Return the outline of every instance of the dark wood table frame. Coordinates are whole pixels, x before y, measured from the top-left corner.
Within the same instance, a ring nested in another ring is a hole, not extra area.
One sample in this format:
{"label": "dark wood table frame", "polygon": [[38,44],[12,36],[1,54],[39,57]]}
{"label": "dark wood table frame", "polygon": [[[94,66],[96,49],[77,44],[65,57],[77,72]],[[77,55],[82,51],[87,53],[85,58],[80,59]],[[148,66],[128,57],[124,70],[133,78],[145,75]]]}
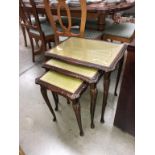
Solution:
{"label": "dark wood table frame", "polygon": [[[111,14],[115,14],[113,13],[129,9],[135,6],[135,2],[134,1],[132,2],[123,2],[116,4],[113,5],[109,4],[105,4],[104,2],[93,4],[91,4],[87,5],[87,18],[90,19],[98,19],[98,29],[100,30],[104,30],[105,20],[106,15]],[[73,17],[78,17],[82,16],[80,14],[81,10],[80,12],[80,7],[72,7],[70,8],[72,16]],[[44,5],[43,3],[39,3],[36,5],[38,13],[45,14],[45,10]],[[53,14],[57,14],[56,12],[56,8],[54,4],[51,7],[52,12]],[[61,14],[65,16],[66,14],[66,12],[62,13]]]}
{"label": "dark wood table frame", "polygon": [[[104,72],[104,76],[103,89],[104,87],[103,96],[102,110],[101,115],[101,123],[104,123],[104,113],[107,102],[108,95],[110,82],[110,77],[111,73],[116,67],[116,66],[119,62],[119,61],[123,59],[124,53],[126,51],[127,47],[128,46],[124,44],[124,45],[119,53],[115,58],[109,67],[105,67],[105,66],[98,65],[94,63],[87,62],[75,59],[63,56],[48,52],[48,50],[45,54],[45,56],[48,58],[52,58],[63,61],[69,63],[83,66],[90,67],[101,70]],[[90,89],[95,90],[90,94],[94,95],[92,97],[93,100],[91,101],[94,102],[96,101],[97,93],[96,89],[96,85],[91,85],[92,88]]]}

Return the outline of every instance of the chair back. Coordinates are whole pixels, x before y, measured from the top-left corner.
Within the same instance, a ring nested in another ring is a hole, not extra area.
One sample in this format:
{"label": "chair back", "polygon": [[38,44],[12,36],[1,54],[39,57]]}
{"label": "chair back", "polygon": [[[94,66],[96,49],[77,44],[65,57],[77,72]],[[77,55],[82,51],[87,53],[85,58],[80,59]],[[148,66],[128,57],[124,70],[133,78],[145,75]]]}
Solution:
{"label": "chair back", "polygon": [[[57,44],[58,42],[58,40],[57,40],[59,36],[63,36],[72,37],[70,36],[77,37],[84,37],[85,26],[86,22],[87,10],[86,4],[86,0],[79,0],[79,2],[81,9],[81,20],[80,24],[78,28],[78,31],[72,31],[73,26],[72,23],[71,11],[69,5],[67,4],[67,0],[57,0],[57,2],[54,6],[54,4],[51,5],[49,1],[50,0],[44,0],[45,10],[48,18],[53,29],[55,33],[55,40]],[[67,12],[66,13],[67,24],[64,24],[62,18],[62,14],[61,16],[62,11],[63,13]],[[59,24],[59,28],[58,25],[54,19],[55,19],[54,16],[55,14],[52,13],[55,9],[56,11]],[[76,9],[75,7],[71,9]]]}
{"label": "chair back", "polygon": [[[44,36],[44,34],[41,28],[41,27],[38,14],[34,0],[30,0],[26,1],[22,0],[19,0],[19,13],[21,24],[27,29],[28,33],[30,33],[29,29],[30,30],[34,31],[32,30],[39,32],[40,36]],[[33,22],[32,20],[33,18]]]}

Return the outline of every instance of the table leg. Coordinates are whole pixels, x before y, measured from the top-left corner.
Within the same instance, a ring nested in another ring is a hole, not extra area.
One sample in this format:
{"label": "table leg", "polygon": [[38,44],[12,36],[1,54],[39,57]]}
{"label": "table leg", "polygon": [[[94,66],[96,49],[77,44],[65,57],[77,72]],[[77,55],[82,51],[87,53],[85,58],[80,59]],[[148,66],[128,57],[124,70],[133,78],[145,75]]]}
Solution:
{"label": "table leg", "polygon": [[55,104],[55,110],[58,111],[58,107],[59,99],[57,94],[51,91],[51,93],[52,93]]}
{"label": "table leg", "polygon": [[100,13],[98,17],[98,30],[103,31],[105,27],[105,20],[106,14]]}
{"label": "table leg", "polygon": [[118,84],[120,80],[120,77],[122,70],[124,59],[124,57],[120,60],[119,65],[118,71],[117,75],[115,88],[114,93],[115,96],[117,96],[117,90]]}
{"label": "table leg", "polygon": [[107,104],[108,92],[109,92],[110,78],[111,72],[105,72],[104,75],[103,88],[104,86],[103,97],[102,109],[101,116],[101,121],[100,119],[101,123],[104,123],[104,114],[105,108]]}
{"label": "table leg", "polygon": [[27,41],[26,34],[26,30],[22,25],[21,27],[21,31],[22,29],[24,39],[25,47],[27,47]]}
{"label": "table leg", "polygon": [[45,101],[53,116],[53,121],[56,121],[56,117],[52,107],[48,98],[47,93],[47,89],[43,87],[41,87],[41,93]]}
{"label": "table leg", "polygon": [[73,107],[73,109],[75,113],[78,124],[80,132],[80,136],[83,136],[84,134],[82,126],[81,117],[80,104],[78,100],[79,99],[76,99],[72,101],[73,105],[72,103]]}
{"label": "table leg", "polygon": [[96,83],[92,83],[91,85],[90,83],[90,91],[91,101],[90,108],[91,122],[91,128],[94,128],[95,127],[94,122],[94,117],[95,109],[96,105],[97,93]]}

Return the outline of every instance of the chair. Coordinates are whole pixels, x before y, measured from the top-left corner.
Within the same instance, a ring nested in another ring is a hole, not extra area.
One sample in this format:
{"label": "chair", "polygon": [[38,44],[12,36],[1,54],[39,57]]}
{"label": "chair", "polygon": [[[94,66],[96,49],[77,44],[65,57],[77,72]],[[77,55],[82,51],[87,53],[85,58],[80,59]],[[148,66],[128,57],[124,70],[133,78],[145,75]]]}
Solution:
{"label": "chair", "polygon": [[19,23],[23,34],[25,47],[27,47],[27,41],[26,34],[26,30],[24,26],[22,24],[22,19],[19,19]]}
{"label": "chair", "polygon": [[102,33],[104,33],[103,38],[105,40],[110,39],[112,41],[117,41],[125,43],[131,43],[133,41],[135,33],[135,24],[133,23],[113,23],[111,26],[107,27],[105,31]]}
{"label": "chair", "polygon": [[[102,38],[103,32],[102,32],[98,30],[97,21],[96,19],[92,20],[88,19],[90,20],[86,20],[85,28],[84,37],[85,38],[92,39],[96,39],[101,40]],[[71,31],[74,33],[79,33],[79,29],[78,29],[81,22],[81,18],[73,17],[71,17],[72,23],[72,27]],[[68,17],[64,16],[61,16],[62,22],[66,27],[68,24]],[[106,22],[106,26],[110,25],[111,21],[112,20],[107,19]],[[57,26],[60,26],[59,23],[58,19],[56,22]]]}
{"label": "chair", "polygon": [[[97,18],[93,19],[87,19],[86,21],[85,30],[90,31],[91,30],[99,32],[101,32],[99,33],[103,35],[103,31],[102,33],[100,29],[99,31],[99,27],[98,20]],[[113,20],[111,18],[107,17],[105,19],[105,28],[110,26],[113,22]],[[80,18],[73,17],[72,20],[73,25],[80,25]],[[62,19],[64,24],[67,24],[68,20],[67,21],[67,17],[63,17]],[[85,38],[88,38],[86,36],[87,32],[85,35]]]}
{"label": "chair", "polygon": [[[19,22],[20,26],[23,34],[25,47],[27,47],[27,43],[26,30],[25,26],[23,25],[23,21],[20,17]],[[46,17],[39,16],[39,19],[40,23],[43,23],[47,21],[46,18]],[[35,21],[35,19],[33,18],[31,18],[32,23],[36,22]]]}
{"label": "chair", "polygon": [[[110,26],[106,27],[104,31],[103,32],[103,40],[118,41],[118,42],[130,44],[134,40],[135,36],[135,24],[130,22],[125,22],[121,23],[113,22]],[[117,80],[116,79],[116,84],[114,92],[115,96],[117,96],[117,89],[120,76],[122,69],[124,59],[123,57],[120,61],[118,69]],[[114,22],[115,20],[115,13],[113,16]]]}
{"label": "chair", "polygon": [[[50,48],[51,47],[50,42],[55,42],[54,37],[54,33],[51,27],[47,21],[46,22],[45,17],[40,17],[40,21],[39,18],[34,0],[29,0],[29,2],[24,2],[24,0],[20,0],[19,2],[20,10],[20,14],[19,12],[20,18],[20,19],[22,27],[25,27],[28,33],[28,34],[30,41],[32,49],[32,60],[34,63],[35,59],[35,55],[37,55],[47,50],[47,46],[46,48],[47,42]],[[34,40],[36,44],[36,46],[35,47]]]}

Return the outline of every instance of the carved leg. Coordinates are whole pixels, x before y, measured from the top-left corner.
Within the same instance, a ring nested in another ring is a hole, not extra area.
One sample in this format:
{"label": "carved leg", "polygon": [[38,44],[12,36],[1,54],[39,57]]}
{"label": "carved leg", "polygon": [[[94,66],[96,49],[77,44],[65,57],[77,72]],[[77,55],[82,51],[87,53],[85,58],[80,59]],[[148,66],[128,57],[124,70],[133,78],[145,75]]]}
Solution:
{"label": "carved leg", "polygon": [[80,132],[80,136],[83,136],[84,134],[82,127],[81,118],[80,105],[79,101],[78,100],[78,99],[74,100],[73,99],[73,103],[72,106],[73,104],[73,109],[75,113],[78,124]]}
{"label": "carved leg", "polygon": [[59,101],[58,96],[57,94],[51,91],[54,99],[55,105],[55,110],[58,111],[58,105]]}
{"label": "carved leg", "polygon": [[94,122],[94,117],[95,109],[96,105],[97,93],[96,83],[94,83],[90,85],[90,89],[91,101],[90,107],[91,121],[91,128],[94,128],[95,127]]}
{"label": "carved leg", "polygon": [[122,70],[123,65],[124,57],[120,60],[119,65],[117,76],[115,88],[114,93],[115,96],[117,96],[117,89],[120,78],[120,77]]}
{"label": "carved leg", "polygon": [[104,123],[104,113],[107,102],[108,94],[109,91],[110,77],[111,72],[105,72],[104,77],[104,86],[103,99],[102,108],[101,117],[101,121],[100,119],[101,123]]}
{"label": "carved leg", "polygon": [[56,121],[56,117],[52,107],[48,98],[47,93],[47,89],[41,86],[41,92],[43,97],[45,101],[53,116],[53,121]]}

